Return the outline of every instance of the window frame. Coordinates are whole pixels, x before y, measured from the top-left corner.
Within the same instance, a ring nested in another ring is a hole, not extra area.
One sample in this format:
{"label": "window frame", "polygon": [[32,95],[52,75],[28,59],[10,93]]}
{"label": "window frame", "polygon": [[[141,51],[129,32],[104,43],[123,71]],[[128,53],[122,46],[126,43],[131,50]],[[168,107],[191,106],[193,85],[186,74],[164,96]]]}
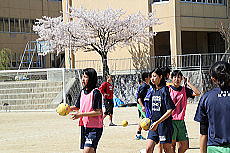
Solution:
{"label": "window frame", "polygon": [[[196,3],[203,4],[218,5],[226,5],[226,0],[180,0],[180,2],[185,3]],[[221,1],[223,2],[220,2]]]}
{"label": "window frame", "polygon": [[164,3],[169,3],[170,0],[161,0],[155,1],[153,0],[152,2],[153,4]]}
{"label": "window frame", "polygon": [[12,18],[0,17],[0,33],[34,33],[33,28],[33,24],[35,23],[36,19],[19,18]]}

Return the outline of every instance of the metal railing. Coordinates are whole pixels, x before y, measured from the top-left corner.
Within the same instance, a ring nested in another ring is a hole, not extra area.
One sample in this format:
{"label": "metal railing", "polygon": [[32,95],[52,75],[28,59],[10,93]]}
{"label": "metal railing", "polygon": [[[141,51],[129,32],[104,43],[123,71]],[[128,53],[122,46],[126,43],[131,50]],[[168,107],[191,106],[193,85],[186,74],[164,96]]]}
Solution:
{"label": "metal railing", "polygon": [[[113,59],[108,59],[108,64],[110,72],[110,73],[114,75],[119,74],[130,74],[146,70],[150,70],[156,67],[162,67],[167,66],[174,69],[187,70],[206,70],[213,64],[217,61],[223,60],[224,61],[230,62],[230,53],[209,53],[205,54],[189,54],[173,56],[159,56],[149,57],[135,58]],[[91,67],[96,69],[99,74],[101,74],[103,69],[102,62],[101,60],[79,60],[81,61],[76,61],[76,68],[78,69],[82,69],[87,67]]]}

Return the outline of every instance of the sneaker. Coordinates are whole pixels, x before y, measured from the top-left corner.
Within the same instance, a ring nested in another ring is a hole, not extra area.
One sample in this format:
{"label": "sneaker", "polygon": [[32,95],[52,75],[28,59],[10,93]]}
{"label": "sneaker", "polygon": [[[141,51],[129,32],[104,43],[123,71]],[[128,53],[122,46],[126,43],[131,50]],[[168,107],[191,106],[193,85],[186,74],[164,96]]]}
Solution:
{"label": "sneaker", "polygon": [[146,140],[146,138],[145,138],[141,135],[136,135],[135,138],[137,140]]}
{"label": "sneaker", "polygon": [[140,153],[146,153],[146,149],[142,149],[141,148]]}
{"label": "sneaker", "polygon": [[112,123],[110,123],[109,126],[118,126],[116,124]]}

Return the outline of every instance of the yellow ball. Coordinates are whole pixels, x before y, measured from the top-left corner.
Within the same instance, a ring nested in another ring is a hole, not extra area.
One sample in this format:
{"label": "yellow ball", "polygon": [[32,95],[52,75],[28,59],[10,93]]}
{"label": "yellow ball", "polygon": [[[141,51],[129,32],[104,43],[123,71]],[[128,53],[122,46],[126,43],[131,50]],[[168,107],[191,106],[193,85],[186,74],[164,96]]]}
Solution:
{"label": "yellow ball", "polygon": [[122,122],[122,126],[125,127],[128,125],[128,121],[124,120]]}
{"label": "yellow ball", "polygon": [[56,109],[56,111],[59,115],[64,116],[68,115],[71,110],[69,105],[67,104],[61,103],[61,105],[60,103]]}
{"label": "yellow ball", "polygon": [[148,118],[144,118],[140,121],[140,125],[142,129],[147,130],[149,129],[150,125],[150,119]]}

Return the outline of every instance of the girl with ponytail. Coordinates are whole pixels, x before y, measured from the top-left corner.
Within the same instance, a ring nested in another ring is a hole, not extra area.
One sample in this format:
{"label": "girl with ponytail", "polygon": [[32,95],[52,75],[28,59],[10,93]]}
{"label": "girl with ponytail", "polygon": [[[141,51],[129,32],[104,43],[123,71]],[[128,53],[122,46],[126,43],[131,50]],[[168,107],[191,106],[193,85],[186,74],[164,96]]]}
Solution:
{"label": "girl with ponytail", "polygon": [[218,61],[210,68],[210,72],[211,78],[214,83],[218,85],[218,87],[213,89],[202,96],[198,105],[198,106],[194,120],[200,122],[200,153],[228,153],[230,152],[230,121],[229,117],[230,111],[230,64],[226,62],[222,61]]}

